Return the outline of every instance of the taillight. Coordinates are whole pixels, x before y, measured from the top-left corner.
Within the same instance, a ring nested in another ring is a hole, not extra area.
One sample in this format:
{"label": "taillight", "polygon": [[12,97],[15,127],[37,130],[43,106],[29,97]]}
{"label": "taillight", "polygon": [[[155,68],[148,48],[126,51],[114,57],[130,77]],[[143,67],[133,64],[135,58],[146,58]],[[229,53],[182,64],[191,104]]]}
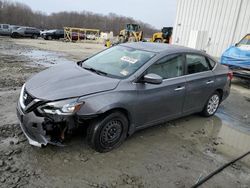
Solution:
{"label": "taillight", "polygon": [[233,76],[233,72],[230,70],[227,75],[228,80],[232,80]]}

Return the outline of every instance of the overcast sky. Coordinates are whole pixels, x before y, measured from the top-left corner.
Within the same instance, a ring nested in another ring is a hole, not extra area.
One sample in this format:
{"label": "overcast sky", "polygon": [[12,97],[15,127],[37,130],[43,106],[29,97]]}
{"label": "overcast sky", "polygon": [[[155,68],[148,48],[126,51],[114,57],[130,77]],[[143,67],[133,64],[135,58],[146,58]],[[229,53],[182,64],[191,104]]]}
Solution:
{"label": "overcast sky", "polygon": [[96,13],[107,14],[111,12],[120,15],[122,15],[134,18],[150,24],[160,30],[164,26],[173,26],[176,13],[176,0],[159,0],[155,1],[137,0],[120,0],[122,1],[116,0],[83,0],[16,0],[16,1],[24,3],[29,6],[34,10],[38,10],[50,14],[48,13],[63,11],[80,11],[84,10],[89,11]]}

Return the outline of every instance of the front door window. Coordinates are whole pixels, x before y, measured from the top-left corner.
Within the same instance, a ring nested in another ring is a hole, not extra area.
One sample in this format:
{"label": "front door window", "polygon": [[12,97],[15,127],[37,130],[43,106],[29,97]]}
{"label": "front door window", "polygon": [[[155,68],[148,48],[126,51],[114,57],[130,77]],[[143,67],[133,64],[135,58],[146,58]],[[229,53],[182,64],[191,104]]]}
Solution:
{"label": "front door window", "polygon": [[163,58],[148,68],[150,69],[147,70],[147,74],[152,73],[156,74],[160,76],[164,79],[174,78],[175,77],[182,76],[183,74],[183,65],[184,59],[183,55],[171,55],[164,58]]}

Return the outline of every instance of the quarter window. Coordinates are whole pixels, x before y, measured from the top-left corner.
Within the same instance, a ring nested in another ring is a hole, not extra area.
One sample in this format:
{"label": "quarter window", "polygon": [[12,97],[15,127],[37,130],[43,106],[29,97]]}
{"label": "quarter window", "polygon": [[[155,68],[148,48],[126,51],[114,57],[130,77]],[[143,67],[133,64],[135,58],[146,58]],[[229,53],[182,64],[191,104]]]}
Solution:
{"label": "quarter window", "polygon": [[156,74],[160,76],[164,79],[176,77],[183,75],[183,65],[184,59],[183,55],[170,55],[160,60],[147,69],[147,74],[152,73]]}
{"label": "quarter window", "polygon": [[208,59],[209,63],[211,67],[212,70],[215,66],[216,64],[217,63],[209,58]]}
{"label": "quarter window", "polygon": [[197,73],[210,70],[210,68],[207,62],[205,57],[200,55],[191,54],[187,54],[186,57],[187,69],[187,73],[190,74]]}

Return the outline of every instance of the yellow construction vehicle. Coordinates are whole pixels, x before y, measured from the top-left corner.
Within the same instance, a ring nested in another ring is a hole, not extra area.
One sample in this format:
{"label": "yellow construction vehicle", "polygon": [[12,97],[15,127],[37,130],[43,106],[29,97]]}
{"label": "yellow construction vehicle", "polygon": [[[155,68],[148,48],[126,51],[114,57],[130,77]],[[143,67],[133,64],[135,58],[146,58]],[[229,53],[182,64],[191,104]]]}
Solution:
{"label": "yellow construction vehicle", "polygon": [[168,43],[171,43],[171,39],[173,27],[163,27],[163,30],[162,28],[161,32],[154,33],[151,39],[150,38],[150,42]]}
{"label": "yellow construction vehicle", "polygon": [[143,37],[143,31],[140,30],[140,26],[137,24],[126,24],[126,28],[120,31],[119,36],[119,43],[130,42],[137,42],[142,41]]}

